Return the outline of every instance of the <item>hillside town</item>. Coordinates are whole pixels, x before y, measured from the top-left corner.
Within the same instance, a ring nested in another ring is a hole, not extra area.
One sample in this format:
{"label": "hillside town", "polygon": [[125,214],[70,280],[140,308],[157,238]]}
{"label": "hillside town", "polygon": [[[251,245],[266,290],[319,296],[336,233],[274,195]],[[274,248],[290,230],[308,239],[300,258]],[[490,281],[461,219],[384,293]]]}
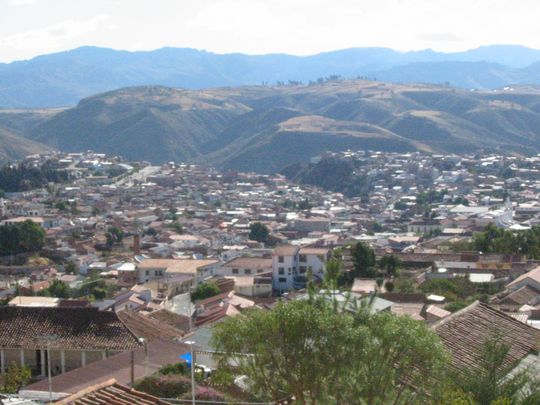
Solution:
{"label": "hillside town", "polygon": [[[294,182],[283,175],[219,171],[199,165],[171,162],[158,166],[95,153],[52,153],[28,156],[21,164],[28,168],[46,166],[64,174],[61,182],[46,182],[38,186],[2,191],[0,206],[0,370],[5,379],[13,365],[30,370],[31,376],[4,400],[6,404],[91,403],[92,398],[114,396],[128,403],[167,403],[165,397],[133,390],[136,381],[148,378],[178,360],[179,355],[194,351],[201,376],[197,397],[217,399],[219,390],[203,384],[219,366],[215,358],[212,336],[214,326],[256,308],[270,312],[281,302],[304,300],[315,293],[343,303],[344,312],[353,304],[368,305],[373,312],[408,317],[422,323],[439,336],[456,369],[471,367],[470,353],[492,328],[509,345],[515,364],[530,364],[540,372],[540,238],[540,156],[526,157],[490,154],[446,155],[365,151],[330,153],[312,160],[313,167],[328,159],[353,166],[352,181],[358,190],[328,191],[306,182]],[[242,379],[234,382],[238,391],[249,391],[249,385]],[[331,267],[339,272],[330,288],[327,276]]]}

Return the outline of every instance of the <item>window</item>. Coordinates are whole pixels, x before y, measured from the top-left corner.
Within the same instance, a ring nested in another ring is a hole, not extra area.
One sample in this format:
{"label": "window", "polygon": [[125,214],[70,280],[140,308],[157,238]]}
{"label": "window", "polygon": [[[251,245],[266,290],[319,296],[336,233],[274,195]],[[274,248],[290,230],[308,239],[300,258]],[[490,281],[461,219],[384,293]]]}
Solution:
{"label": "window", "polygon": [[244,274],[251,274],[251,269],[244,269]]}
{"label": "window", "polygon": [[238,274],[239,272],[240,271],[236,268],[233,268],[232,270],[232,274]]}
{"label": "window", "polygon": [[145,273],[146,276],[149,276],[150,275],[150,271],[148,270],[146,270]]}
{"label": "window", "polygon": [[258,269],[257,272],[257,273],[261,273],[264,271],[262,269]]}
{"label": "window", "polygon": [[284,257],[282,256],[278,256],[278,261],[279,263],[283,263],[284,261]]}
{"label": "window", "polygon": [[306,255],[302,254],[300,255],[299,256],[299,261],[302,262],[306,262],[307,260],[307,259]]}
{"label": "window", "polygon": [[279,280],[278,278],[279,283],[286,283],[287,281],[287,279],[285,278],[280,277]]}
{"label": "window", "polygon": [[299,271],[301,274],[306,273],[307,269],[306,266],[300,266],[299,269]]}
{"label": "window", "polygon": [[278,267],[278,271],[279,275],[284,275],[284,268],[280,267],[279,269]]}

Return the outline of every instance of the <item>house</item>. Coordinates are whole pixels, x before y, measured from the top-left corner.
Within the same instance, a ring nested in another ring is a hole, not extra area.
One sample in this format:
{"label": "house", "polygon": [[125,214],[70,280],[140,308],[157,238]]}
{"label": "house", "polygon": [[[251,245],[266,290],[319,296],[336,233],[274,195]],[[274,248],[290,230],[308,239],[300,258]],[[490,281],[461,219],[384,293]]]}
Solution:
{"label": "house", "polygon": [[451,355],[451,365],[456,371],[473,369],[478,366],[481,359],[483,345],[492,339],[497,339],[510,347],[507,356],[507,364],[517,364],[533,360],[537,365],[540,361],[538,354],[540,350],[540,331],[486,304],[476,301],[467,307],[448,316],[432,325],[432,330],[439,336],[443,345]]}
{"label": "house", "polygon": [[205,259],[201,260],[191,259],[145,259],[137,265],[138,274],[140,283],[147,282],[154,279],[170,277],[181,275],[189,275],[195,277],[198,282],[213,275],[215,270],[219,268],[219,261],[212,259]]}
{"label": "house", "polygon": [[250,297],[268,297],[272,296],[272,280],[271,273],[267,273],[267,276],[263,275],[253,276],[226,277],[234,280],[234,291],[238,294]]}
{"label": "house", "polygon": [[281,292],[296,289],[306,288],[307,280],[307,275],[309,269],[315,278],[322,278],[324,271],[326,262],[329,258],[330,250],[326,248],[301,247],[290,245],[282,245],[275,248],[272,254],[272,263],[273,285],[273,289]]}
{"label": "house", "polygon": [[114,312],[99,311],[95,308],[45,307],[27,307],[7,306],[0,308],[0,372],[4,373],[10,363],[15,362],[29,367],[37,373],[44,376],[48,361],[54,373],[63,373],[120,352],[137,348],[139,344],[137,337],[126,327]]}
{"label": "house", "polygon": [[407,225],[407,232],[410,232],[418,234],[424,234],[429,233],[435,231],[442,231],[443,227],[439,221],[435,220],[414,220]]}
{"label": "house", "polygon": [[523,287],[526,286],[533,288],[535,290],[540,291],[540,265],[532,270],[522,275],[507,285],[507,289],[514,291]]}
{"label": "house", "polygon": [[226,276],[232,276],[236,277],[241,276],[251,276],[263,273],[272,272],[272,259],[268,258],[252,257],[237,257],[225,263],[220,271],[221,275]]}
{"label": "house", "polygon": [[[161,339],[148,340],[146,347],[142,346],[132,351],[126,351],[81,367],[53,377],[51,381],[53,400],[69,398],[69,395],[75,395],[85,390],[91,391],[95,387],[114,378],[119,384],[127,385],[132,383],[132,364],[134,380],[138,380],[156,372],[162,367],[173,362],[181,354],[189,351],[189,347],[179,342]],[[20,397],[48,402],[48,395],[49,387],[47,379],[42,380],[24,387],[19,393]]]}

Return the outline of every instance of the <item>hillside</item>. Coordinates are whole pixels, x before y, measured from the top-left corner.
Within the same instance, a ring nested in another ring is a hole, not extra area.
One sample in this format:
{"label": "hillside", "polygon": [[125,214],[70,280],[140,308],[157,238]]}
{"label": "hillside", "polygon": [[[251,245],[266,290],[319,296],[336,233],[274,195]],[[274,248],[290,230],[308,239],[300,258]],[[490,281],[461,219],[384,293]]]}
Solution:
{"label": "hillside", "polygon": [[279,80],[286,83],[290,80],[308,82],[332,75],[340,75],[346,78],[369,77],[399,83],[450,83],[454,86],[465,88],[496,88],[511,84],[540,84],[540,76],[537,64],[540,60],[540,51],[520,46],[508,45],[494,45],[456,53],[443,53],[430,50],[401,52],[385,48],[354,48],[322,53],[309,56],[297,56],[282,54],[254,55],[236,54],[219,54],[191,49],[173,48],[164,48],[152,51],[129,52],[95,47],[82,47],[69,51],[35,57],[31,60],[0,64],[0,108],[31,108],[75,105],[80,99],[99,93],[129,86],[156,85],[194,89],[225,86],[257,85],[263,82],[274,84]]}
{"label": "hillside", "polygon": [[160,163],[172,160],[201,162],[225,169],[249,170],[263,172],[277,172],[292,164],[309,162],[311,158],[328,151],[371,149],[387,151],[410,151],[419,150],[437,153],[467,152],[478,150],[528,154],[540,153],[540,90],[532,87],[519,87],[496,91],[474,92],[430,85],[401,85],[358,80],[350,81],[334,81],[308,86],[252,86],[194,91],[152,86],[134,87],[101,94],[82,100],[76,107],[51,114],[46,117],[29,114],[25,123],[25,114],[13,111],[0,113],[0,126],[15,122],[21,129],[20,133],[28,138],[61,150],[70,151],[93,150],[122,156],[128,159]]}
{"label": "hillside", "polygon": [[0,127],[0,165],[18,160],[24,158],[25,156],[45,151],[50,149],[49,147],[14,134],[5,128]]}

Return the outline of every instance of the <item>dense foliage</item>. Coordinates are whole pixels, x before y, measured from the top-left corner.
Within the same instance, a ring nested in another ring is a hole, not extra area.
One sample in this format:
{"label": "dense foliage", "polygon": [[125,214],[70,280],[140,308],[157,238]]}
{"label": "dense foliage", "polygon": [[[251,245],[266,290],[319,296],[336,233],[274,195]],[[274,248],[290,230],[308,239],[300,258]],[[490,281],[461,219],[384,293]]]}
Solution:
{"label": "dense foliage", "polygon": [[400,404],[411,403],[413,397],[420,402],[429,399],[426,395],[428,388],[432,391],[433,381],[445,363],[446,357],[436,336],[423,324],[406,317],[398,317],[388,313],[370,314],[369,310],[362,309],[355,313],[342,313],[324,300],[314,299],[278,304],[272,311],[253,309],[218,324],[214,327],[214,342],[216,349],[226,354],[221,358],[223,367],[231,367],[237,375],[248,375],[253,389],[260,398],[267,400],[277,400],[293,395],[300,404],[332,403],[349,404],[357,403],[384,404],[389,403]]}
{"label": "dense foliage", "polygon": [[6,165],[0,169],[0,189],[9,192],[18,192],[25,191],[46,186],[49,182],[60,183],[68,180],[67,172],[58,170],[53,167],[51,163],[46,162],[40,167],[34,167],[23,163],[15,165]]}
{"label": "dense foliage", "polygon": [[27,384],[31,378],[31,372],[29,368],[25,366],[20,367],[14,362],[8,366],[6,374],[3,377],[3,384],[1,387],[1,392],[9,394],[13,394],[18,392],[20,388]]}
{"label": "dense foliage", "polygon": [[367,244],[363,242],[358,242],[351,247],[351,253],[353,261],[354,266],[354,270],[351,275],[351,277],[374,277],[376,273],[375,268],[376,262],[375,253],[373,249]]}
{"label": "dense foliage", "polygon": [[4,256],[6,255],[31,252],[36,252],[42,249],[45,241],[45,232],[39,225],[29,220],[19,223],[0,226],[0,255]]}
{"label": "dense foliage", "polygon": [[218,286],[215,282],[203,282],[198,284],[194,291],[190,294],[193,301],[199,300],[211,297],[219,294],[222,292]]}
{"label": "dense foliage", "polygon": [[250,230],[249,239],[257,241],[263,243],[268,241],[270,231],[269,231],[268,227],[260,222],[255,222],[250,225]]}
{"label": "dense foliage", "polygon": [[528,257],[534,259],[540,259],[540,226],[534,226],[530,229],[521,231],[514,233],[506,229],[499,228],[492,224],[488,224],[483,231],[475,234],[473,237],[473,244],[475,249],[484,253],[503,253],[524,254]]}

